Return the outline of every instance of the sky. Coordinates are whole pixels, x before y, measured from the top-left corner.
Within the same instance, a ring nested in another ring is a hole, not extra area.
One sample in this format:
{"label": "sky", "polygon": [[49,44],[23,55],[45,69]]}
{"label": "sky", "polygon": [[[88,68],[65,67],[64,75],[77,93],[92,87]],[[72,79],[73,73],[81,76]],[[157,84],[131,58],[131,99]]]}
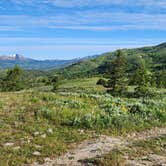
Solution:
{"label": "sky", "polygon": [[123,48],[131,48],[154,45],[164,42],[166,42],[166,0],[0,0],[0,55],[20,54],[30,58],[39,59],[69,59],[78,58],[86,56],[94,55]]}

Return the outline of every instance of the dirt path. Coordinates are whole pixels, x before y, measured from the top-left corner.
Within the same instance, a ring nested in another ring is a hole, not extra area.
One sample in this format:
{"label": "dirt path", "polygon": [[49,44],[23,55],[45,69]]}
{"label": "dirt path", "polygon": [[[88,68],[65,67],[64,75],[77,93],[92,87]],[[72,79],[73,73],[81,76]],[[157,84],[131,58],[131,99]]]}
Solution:
{"label": "dirt path", "polygon": [[[149,130],[139,133],[134,133],[125,137],[113,137],[102,135],[97,139],[95,140],[87,140],[83,142],[76,147],[72,150],[61,156],[52,160],[46,159],[46,163],[43,166],[69,166],[77,166],[84,165],[79,161],[81,161],[103,155],[108,153],[112,150],[116,148],[118,149],[122,149],[126,147],[132,143],[133,141],[140,140],[146,140],[151,138],[155,138],[164,135],[166,135],[166,128],[155,128],[150,130]],[[140,165],[142,164],[140,163],[133,160],[134,161],[127,161],[132,165]],[[150,156],[156,158],[158,157],[156,156]],[[165,159],[164,157],[164,161],[166,162]],[[143,164],[142,165],[147,165],[145,164],[147,163]]]}

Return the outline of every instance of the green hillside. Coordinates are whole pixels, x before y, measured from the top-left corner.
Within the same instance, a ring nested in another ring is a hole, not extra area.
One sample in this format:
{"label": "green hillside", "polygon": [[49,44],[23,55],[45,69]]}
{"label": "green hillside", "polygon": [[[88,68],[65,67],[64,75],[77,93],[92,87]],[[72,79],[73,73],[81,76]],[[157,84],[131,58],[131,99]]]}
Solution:
{"label": "green hillside", "polygon": [[[166,68],[166,43],[162,43],[162,44],[155,46],[139,48],[131,49],[123,49],[123,52],[127,60],[128,64],[128,72],[132,72],[137,66],[139,62],[140,58],[143,58],[148,66],[153,70],[157,71]],[[89,76],[101,74],[105,72],[104,70],[106,63],[107,62],[108,62],[114,58],[116,54],[116,50],[115,52],[105,53],[101,55],[94,58],[89,59],[78,62],[69,66],[68,67],[57,70],[53,70],[50,72],[54,74],[56,73],[68,78],[73,78],[85,76]]]}

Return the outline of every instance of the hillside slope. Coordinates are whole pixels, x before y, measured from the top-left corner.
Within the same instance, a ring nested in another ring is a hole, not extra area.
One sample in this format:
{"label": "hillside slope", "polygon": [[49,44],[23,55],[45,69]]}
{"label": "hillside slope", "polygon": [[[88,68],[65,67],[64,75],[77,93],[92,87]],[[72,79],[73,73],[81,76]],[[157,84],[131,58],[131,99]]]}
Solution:
{"label": "hillside slope", "polygon": [[[141,57],[145,60],[148,66],[153,70],[160,70],[164,68],[166,68],[166,43],[162,43],[162,44],[155,46],[139,48],[131,49],[123,49],[123,52],[128,62],[128,69],[127,69],[129,72],[134,70],[138,64]],[[111,60],[115,57],[116,53],[116,50],[115,52],[105,53],[99,56],[97,56],[94,58],[89,59],[80,61],[73,64],[64,68],[57,70],[53,70],[50,72],[54,74],[57,73],[62,75],[65,77],[72,77],[72,78],[80,76],[88,76],[96,74],[102,74],[104,71],[106,61],[107,62]]]}

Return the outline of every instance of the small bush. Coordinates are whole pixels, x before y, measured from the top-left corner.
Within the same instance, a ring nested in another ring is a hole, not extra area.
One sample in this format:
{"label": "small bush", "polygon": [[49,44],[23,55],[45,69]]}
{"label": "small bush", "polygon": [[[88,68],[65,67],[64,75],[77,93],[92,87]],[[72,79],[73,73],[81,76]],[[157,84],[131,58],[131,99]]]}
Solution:
{"label": "small bush", "polygon": [[101,85],[106,86],[107,81],[103,79],[99,79],[96,84],[99,85]]}

